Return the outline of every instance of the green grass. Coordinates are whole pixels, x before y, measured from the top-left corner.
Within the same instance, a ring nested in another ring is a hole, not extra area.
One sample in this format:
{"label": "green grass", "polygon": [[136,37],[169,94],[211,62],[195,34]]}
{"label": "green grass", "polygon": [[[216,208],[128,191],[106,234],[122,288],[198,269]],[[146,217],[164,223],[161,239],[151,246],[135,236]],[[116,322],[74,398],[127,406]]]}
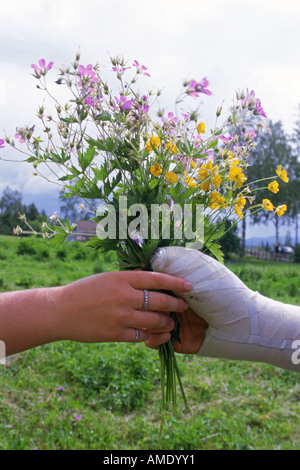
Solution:
{"label": "green grass", "polygon": [[[63,449],[144,450],[253,449],[300,449],[300,387],[298,374],[278,369],[268,365],[177,355],[190,408],[189,414],[183,411],[180,395],[177,413],[167,415],[162,433],[159,439],[161,416],[158,354],[141,344],[84,344],[69,342],[59,342],[37,348],[12,357],[7,366],[0,366],[0,450],[41,449],[48,450]],[[0,252],[1,274],[0,287],[2,291],[64,284],[84,276],[111,269],[113,260],[107,257],[99,258],[82,245],[75,243],[59,248],[44,241],[0,236]],[[235,260],[228,265],[250,287],[279,300],[299,304],[300,264],[261,262],[254,260]]]}

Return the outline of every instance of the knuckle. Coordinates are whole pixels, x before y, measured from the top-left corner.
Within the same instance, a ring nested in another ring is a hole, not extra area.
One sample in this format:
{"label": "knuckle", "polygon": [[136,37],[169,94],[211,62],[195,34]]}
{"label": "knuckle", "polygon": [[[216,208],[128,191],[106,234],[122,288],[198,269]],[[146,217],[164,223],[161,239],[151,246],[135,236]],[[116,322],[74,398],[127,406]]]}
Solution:
{"label": "knuckle", "polygon": [[159,302],[159,306],[161,310],[167,310],[170,304],[169,298],[165,295],[161,295],[160,298]]}

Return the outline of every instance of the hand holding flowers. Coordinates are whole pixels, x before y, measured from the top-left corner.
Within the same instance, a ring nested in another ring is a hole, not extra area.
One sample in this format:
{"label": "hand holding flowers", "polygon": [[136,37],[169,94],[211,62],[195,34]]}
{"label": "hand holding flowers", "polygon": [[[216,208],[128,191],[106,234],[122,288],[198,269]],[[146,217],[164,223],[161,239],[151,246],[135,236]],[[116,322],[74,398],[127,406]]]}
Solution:
{"label": "hand holding flowers", "polygon": [[[184,99],[198,99],[201,95],[210,96],[209,83],[206,77],[200,81],[188,80],[183,84],[183,91],[175,103],[175,109],[166,113],[158,109],[156,116],[152,111],[160,92],[140,92],[135,86],[139,77],[150,77],[147,68],[135,60],[130,67],[121,57],[111,58],[112,70],[118,84],[117,88],[108,86],[98,65],[82,65],[78,54],[70,67],[60,68],[56,86],[64,86],[68,94],[68,101],[62,106],[49,90],[45,77],[53,67],[52,61],[47,65],[43,59],[32,66],[39,89],[45,92],[54,102],[56,115],[47,112],[44,105],[36,111],[41,127],[39,132],[37,126],[16,128],[21,152],[26,154],[26,161],[33,165],[35,173],[60,185],[66,197],[79,196],[82,200],[82,207],[93,215],[93,220],[98,223],[96,236],[88,243],[96,250],[106,252],[112,250],[116,252],[121,269],[134,269],[151,270],[151,259],[158,248],[167,245],[187,246],[192,243],[222,261],[223,255],[218,240],[224,235],[226,219],[234,217],[237,223],[250,210],[273,210],[279,217],[286,211],[284,206],[274,207],[271,200],[257,200],[258,189],[248,182],[247,173],[250,155],[255,146],[255,137],[263,127],[263,119],[266,115],[254,91],[238,92],[227,117],[219,124],[223,109],[216,109],[216,126],[208,132],[197,111],[187,112],[178,107]],[[162,365],[167,371],[167,386],[166,401],[175,400],[173,393],[176,373],[173,350],[173,342],[180,339],[176,329],[169,342],[160,348]],[[61,242],[77,227],[67,221],[62,221],[57,217],[42,227],[41,234],[44,238],[54,237]],[[276,176],[287,182],[286,171],[279,166]],[[274,193],[278,190],[274,175],[268,189]],[[198,220],[193,218],[194,211],[201,220],[202,230],[198,230]],[[5,136],[6,143],[16,148],[15,141]],[[124,209],[121,203],[125,198],[128,203]],[[32,233],[25,217],[20,216]],[[104,230],[114,224],[112,232]],[[16,233],[25,233],[19,226]],[[156,230],[152,230],[154,218],[156,223]],[[181,230],[189,224],[189,230]]]}

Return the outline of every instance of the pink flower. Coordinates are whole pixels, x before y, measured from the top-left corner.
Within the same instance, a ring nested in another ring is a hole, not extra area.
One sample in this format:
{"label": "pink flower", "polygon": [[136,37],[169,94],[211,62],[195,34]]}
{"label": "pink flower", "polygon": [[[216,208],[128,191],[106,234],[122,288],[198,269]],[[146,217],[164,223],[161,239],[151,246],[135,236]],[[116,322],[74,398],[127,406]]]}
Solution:
{"label": "pink flower", "polygon": [[19,140],[19,143],[24,143],[25,141],[22,134],[22,130],[23,131],[25,130],[22,128],[18,129],[17,128],[17,133],[15,134],[15,138]]}
{"label": "pink flower", "polygon": [[[79,65],[78,70],[78,75],[83,79],[87,79],[85,80],[93,82],[97,82],[99,81],[98,77],[97,77],[92,65],[90,64],[85,67],[81,65]],[[82,84],[83,83],[79,82],[79,86],[82,86]]]}
{"label": "pink flower", "polygon": [[203,78],[201,82],[197,82],[196,80],[192,80],[187,84],[188,88],[186,91],[187,94],[198,98],[200,92],[204,94],[209,95],[213,94],[207,89],[207,87],[209,84],[208,80],[205,78]]}
{"label": "pink flower", "polygon": [[2,139],[0,139],[0,149],[5,147],[4,142],[4,140]]}
{"label": "pink flower", "polygon": [[51,69],[54,64],[53,62],[49,62],[48,66],[43,58],[42,60],[39,60],[38,65],[34,64],[31,65],[31,69],[32,67],[35,71],[35,74],[37,78],[40,78],[41,75],[46,75],[47,72]]}
{"label": "pink flower", "polygon": [[255,130],[251,129],[247,132],[249,133],[243,133],[242,131],[242,135],[244,135],[246,141],[247,140],[254,140],[257,135],[254,131]]}
{"label": "pink flower", "polygon": [[126,96],[122,95],[120,95],[120,99],[119,100],[116,96],[115,99],[116,101],[122,111],[129,110],[133,107],[134,103],[134,100],[127,100]]}
{"label": "pink flower", "polygon": [[266,114],[261,105],[261,100],[255,97],[255,94],[253,90],[249,93],[247,89],[248,94],[247,98],[243,99],[242,101],[243,103],[248,105],[250,109],[253,109],[254,106],[254,114],[256,114],[260,115],[264,117],[267,117]]}
{"label": "pink flower", "polygon": [[148,68],[143,65],[140,65],[138,61],[136,60],[135,60],[132,65],[137,68],[137,73],[140,73],[146,76],[150,77],[149,73],[146,72],[147,69]]}
{"label": "pink flower", "polygon": [[219,138],[226,144],[230,143],[231,142],[233,138],[231,137],[220,136]]}

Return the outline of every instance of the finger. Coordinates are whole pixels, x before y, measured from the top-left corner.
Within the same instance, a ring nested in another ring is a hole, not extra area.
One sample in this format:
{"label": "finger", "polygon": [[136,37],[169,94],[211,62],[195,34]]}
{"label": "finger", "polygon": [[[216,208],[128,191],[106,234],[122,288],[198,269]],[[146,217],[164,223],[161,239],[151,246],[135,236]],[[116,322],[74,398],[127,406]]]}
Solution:
{"label": "finger", "polygon": [[145,344],[148,348],[153,349],[158,349],[159,346],[169,341],[170,337],[170,333],[169,332],[165,332],[163,333],[155,334],[151,334],[147,340],[146,339]]}
{"label": "finger", "polygon": [[173,276],[166,274],[157,272],[141,271],[129,271],[128,274],[128,279],[132,286],[137,289],[162,290],[169,290],[175,292],[186,292],[191,290],[192,286],[190,282],[184,279]]}
{"label": "finger", "polygon": [[[171,296],[167,294],[155,292],[151,291],[152,292],[148,292],[149,300],[148,306],[148,310],[164,312],[183,312],[188,309],[188,304],[182,299],[178,297]],[[139,299],[138,304],[142,309],[144,302],[144,291],[137,291]]]}
{"label": "finger", "polygon": [[151,335],[148,331],[141,329],[129,327],[119,332],[118,336],[115,341],[120,342],[126,342],[139,343],[147,341]]}
{"label": "finger", "polygon": [[131,315],[131,319],[130,323],[137,328],[141,328],[150,330],[155,329],[159,329],[167,331],[172,331],[175,326],[174,320],[166,314],[154,312],[150,311],[144,312],[137,310]]}

